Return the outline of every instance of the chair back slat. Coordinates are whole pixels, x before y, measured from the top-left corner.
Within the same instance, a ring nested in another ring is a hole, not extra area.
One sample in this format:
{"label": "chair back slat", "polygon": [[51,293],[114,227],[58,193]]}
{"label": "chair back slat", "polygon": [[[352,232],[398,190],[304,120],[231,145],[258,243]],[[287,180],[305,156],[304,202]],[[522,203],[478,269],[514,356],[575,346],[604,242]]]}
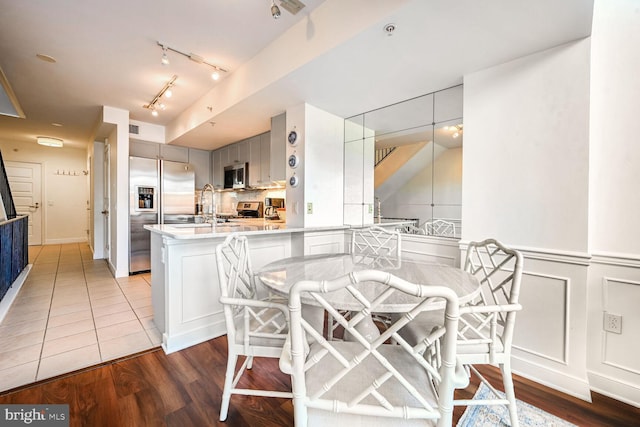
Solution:
{"label": "chair back slat", "polygon": [[[342,414],[403,418],[408,416],[442,421],[443,425],[451,425],[456,334],[458,318],[458,299],[454,292],[446,287],[413,284],[388,273],[376,270],[363,270],[329,281],[301,281],[292,287],[289,300],[292,365],[292,379],[296,425],[306,425],[307,409],[314,408]],[[378,307],[394,293],[402,293],[410,302],[410,309],[382,331],[379,337],[367,339],[359,329],[360,322],[370,319]],[[328,341],[302,318],[301,299],[324,307],[352,337],[351,341]],[[403,339],[397,331],[414,321],[417,315],[433,307],[434,299],[445,302],[441,323],[428,334],[428,338],[413,346]],[[360,307],[345,314],[331,303],[330,293],[345,291],[354,296]]]}
{"label": "chair back slat", "polygon": [[469,342],[488,342],[495,349],[495,341],[499,339],[503,349],[511,345],[516,313],[520,290],[522,273],[523,259],[520,252],[505,246],[495,239],[489,239],[479,242],[470,242],[468,247],[464,265],[464,269],[478,278],[481,288],[481,292],[477,299],[468,304],[475,307],[479,310],[463,311],[460,321],[459,339]]}

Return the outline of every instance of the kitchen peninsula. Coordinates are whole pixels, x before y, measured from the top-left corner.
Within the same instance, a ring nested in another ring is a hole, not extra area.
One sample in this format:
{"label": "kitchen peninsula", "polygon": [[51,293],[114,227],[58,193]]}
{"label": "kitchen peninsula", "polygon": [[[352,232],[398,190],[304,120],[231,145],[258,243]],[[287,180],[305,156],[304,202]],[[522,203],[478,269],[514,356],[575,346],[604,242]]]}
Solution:
{"label": "kitchen peninsula", "polygon": [[244,220],[213,225],[205,224],[144,225],[151,235],[152,302],[155,323],[162,335],[162,347],[168,354],[226,333],[222,307],[219,302],[220,292],[215,254],[215,249],[231,232],[248,236],[253,269],[257,270],[266,264],[286,257],[322,253],[335,253],[344,252],[348,234],[349,226],[293,228],[285,224],[261,220]]}

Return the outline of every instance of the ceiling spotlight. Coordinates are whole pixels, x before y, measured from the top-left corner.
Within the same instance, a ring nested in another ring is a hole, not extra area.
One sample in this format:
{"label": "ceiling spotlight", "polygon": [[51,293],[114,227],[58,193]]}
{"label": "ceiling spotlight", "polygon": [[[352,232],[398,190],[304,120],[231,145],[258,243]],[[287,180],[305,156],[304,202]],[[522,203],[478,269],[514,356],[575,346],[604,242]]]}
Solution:
{"label": "ceiling spotlight", "polygon": [[54,147],[63,147],[63,140],[61,139],[49,137],[39,136],[36,139],[38,144],[45,146]]}
{"label": "ceiling spotlight", "polygon": [[272,18],[277,19],[281,16],[281,12],[278,6],[276,5],[274,0],[272,0],[271,9]]}
{"label": "ceiling spotlight", "polygon": [[167,98],[170,98],[172,96],[172,92],[171,89],[167,89],[164,94]]}
{"label": "ceiling spotlight", "polygon": [[170,63],[167,53],[167,48],[163,46],[162,45],[163,55],[162,53],[161,64],[164,65],[169,65]]}
{"label": "ceiling spotlight", "polygon": [[165,105],[163,102],[159,102],[164,95],[170,96],[166,93],[170,92],[170,88],[174,85],[176,80],[179,77],[175,74],[163,87],[156,95],[150,103],[143,105],[143,108],[150,110],[152,115],[155,117],[158,116],[158,109],[163,110],[167,107]]}
{"label": "ceiling spotlight", "polygon": [[214,71],[211,75],[212,79],[214,80],[218,80],[220,76],[219,72],[218,71]]}

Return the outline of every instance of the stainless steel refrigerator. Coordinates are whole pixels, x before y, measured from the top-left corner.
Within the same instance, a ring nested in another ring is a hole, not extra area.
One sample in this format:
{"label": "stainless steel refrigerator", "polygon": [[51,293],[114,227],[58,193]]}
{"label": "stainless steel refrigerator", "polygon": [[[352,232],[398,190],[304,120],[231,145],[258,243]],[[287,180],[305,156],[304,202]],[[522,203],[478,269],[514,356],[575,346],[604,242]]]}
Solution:
{"label": "stainless steel refrigerator", "polygon": [[165,224],[194,222],[194,210],[195,176],[193,166],[189,164],[169,161],[136,157],[130,157],[129,168],[129,183],[130,189],[129,212],[129,273],[136,273],[150,270],[150,232],[144,229],[144,224]]}

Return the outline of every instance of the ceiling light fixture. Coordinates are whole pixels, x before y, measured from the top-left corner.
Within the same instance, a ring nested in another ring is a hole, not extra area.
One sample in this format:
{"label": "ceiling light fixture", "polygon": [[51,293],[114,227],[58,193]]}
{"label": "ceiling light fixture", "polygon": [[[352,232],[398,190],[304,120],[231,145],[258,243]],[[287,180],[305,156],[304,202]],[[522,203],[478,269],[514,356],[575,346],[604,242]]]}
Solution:
{"label": "ceiling light fixture", "polygon": [[276,5],[274,0],[272,0],[270,11],[271,9],[272,18],[276,19],[280,18],[281,14],[281,12],[278,6]]}
{"label": "ceiling light fixture", "polygon": [[449,126],[445,127],[445,129],[450,131],[453,132],[452,137],[454,138],[458,138],[463,132],[463,125],[461,124],[457,124],[459,125]]}
{"label": "ceiling light fixture", "polygon": [[39,136],[36,139],[38,144],[40,145],[52,147],[63,147],[63,140],[61,139],[51,137]]}
{"label": "ceiling light fixture", "polygon": [[152,101],[145,105],[143,105],[143,108],[149,109],[154,117],[158,117],[158,109],[164,110],[166,107],[164,103],[159,102],[163,96],[169,97],[171,96],[167,94],[172,92],[170,89],[175,83],[178,77],[177,75],[174,75],[163,87],[153,99]]}
{"label": "ceiling light fixture", "polygon": [[[221,72],[229,72],[223,68],[204,60],[204,58],[196,54],[192,53],[186,53],[176,49],[168,46],[158,41],[157,44],[162,48],[163,52],[163,57],[162,62],[164,65],[164,58],[167,51],[171,51],[175,53],[179,54],[188,58],[194,62],[206,65],[214,69],[212,76],[213,80],[218,80]],[[168,57],[167,59],[167,65],[168,63]]]}

